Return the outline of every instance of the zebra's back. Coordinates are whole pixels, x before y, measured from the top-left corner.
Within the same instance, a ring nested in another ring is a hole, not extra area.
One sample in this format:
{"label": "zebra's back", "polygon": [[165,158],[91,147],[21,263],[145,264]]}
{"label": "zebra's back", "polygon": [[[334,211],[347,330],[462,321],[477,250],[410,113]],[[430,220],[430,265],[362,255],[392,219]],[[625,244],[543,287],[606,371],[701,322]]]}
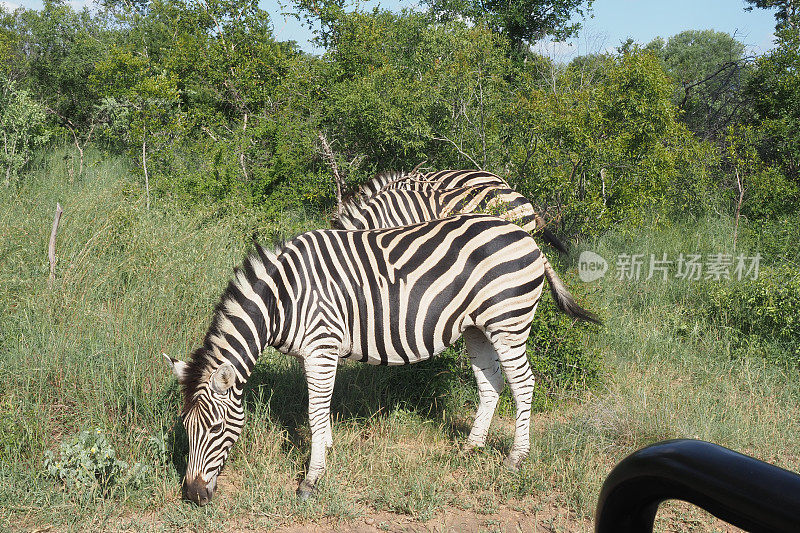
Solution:
{"label": "zebra's back", "polygon": [[333,222],[338,227],[344,229],[388,228],[418,223],[461,214],[490,214],[517,224],[530,233],[536,229],[536,214],[528,200],[517,192],[508,188],[489,185],[440,190],[429,186],[400,182],[390,186],[365,201],[359,202],[351,200],[344,203],[344,213]]}
{"label": "zebra's back", "polygon": [[464,187],[473,187],[481,185],[493,185],[502,188],[511,189],[510,185],[505,180],[493,173],[481,170],[444,170],[424,175],[423,179],[432,184],[434,188],[442,190],[447,189],[454,189]]}

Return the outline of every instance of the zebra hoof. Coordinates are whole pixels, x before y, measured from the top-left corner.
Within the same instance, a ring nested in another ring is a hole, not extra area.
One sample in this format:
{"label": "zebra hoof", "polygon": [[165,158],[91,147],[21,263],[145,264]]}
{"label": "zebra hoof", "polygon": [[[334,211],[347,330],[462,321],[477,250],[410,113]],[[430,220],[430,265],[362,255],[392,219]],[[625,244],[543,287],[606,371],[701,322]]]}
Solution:
{"label": "zebra hoof", "polygon": [[484,447],[480,445],[474,443],[466,442],[462,447],[461,452],[465,455],[472,455],[484,451]]}
{"label": "zebra hoof", "polygon": [[297,496],[300,502],[306,502],[309,498],[316,497],[318,490],[315,486],[305,480],[303,480],[300,484],[297,490]]}
{"label": "zebra hoof", "polygon": [[520,470],[520,466],[522,462],[523,458],[516,459],[516,460],[510,457],[506,457],[503,462],[505,467],[510,471],[517,474]]}

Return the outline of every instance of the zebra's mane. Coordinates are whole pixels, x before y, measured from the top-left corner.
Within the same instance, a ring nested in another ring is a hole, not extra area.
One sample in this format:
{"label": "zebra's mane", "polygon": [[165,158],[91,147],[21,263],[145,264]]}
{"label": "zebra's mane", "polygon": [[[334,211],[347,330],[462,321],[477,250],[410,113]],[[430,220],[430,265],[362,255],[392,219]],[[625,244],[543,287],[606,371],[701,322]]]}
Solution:
{"label": "zebra's mane", "polygon": [[392,171],[384,171],[377,174],[372,178],[359,186],[347,200],[348,202],[353,201],[360,201],[367,200],[381,191],[387,184],[401,180],[410,175],[408,172],[394,170]]}
{"label": "zebra's mane", "polygon": [[244,279],[254,279],[257,267],[263,267],[269,277],[276,271],[276,266],[268,257],[279,254],[282,246],[270,253],[256,242],[254,242],[254,249],[249,252],[240,267],[236,267],[232,276],[214,309],[210,325],[204,337],[202,345],[191,353],[182,382],[182,389],[184,396],[184,402],[182,413],[186,413],[193,405],[197,394],[201,387],[207,380],[211,372],[221,364],[213,355],[213,339],[223,332],[222,323],[227,313],[226,308],[227,303],[234,298],[234,294],[239,293]]}
{"label": "zebra's mane", "polygon": [[[415,169],[411,171],[384,171],[377,174],[372,178],[359,186],[356,190],[342,200],[342,206],[343,214],[350,216],[361,211],[370,201],[384,191],[395,188],[400,188],[412,190],[425,190],[435,188],[433,183]],[[334,226],[342,226],[335,220],[332,221]]]}
{"label": "zebra's mane", "polygon": [[341,214],[330,221],[333,228],[346,229],[352,227],[352,220],[359,214],[372,198],[373,198],[389,184],[402,180],[409,175],[406,171],[384,171],[377,174],[342,199],[341,208]]}

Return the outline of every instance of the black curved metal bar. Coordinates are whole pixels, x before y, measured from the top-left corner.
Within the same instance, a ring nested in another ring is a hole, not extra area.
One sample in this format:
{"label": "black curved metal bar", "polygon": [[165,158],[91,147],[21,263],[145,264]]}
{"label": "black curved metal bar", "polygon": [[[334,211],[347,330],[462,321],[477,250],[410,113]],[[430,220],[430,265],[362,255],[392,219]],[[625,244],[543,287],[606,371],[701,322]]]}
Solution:
{"label": "black curved metal bar", "polygon": [[708,442],[696,440],[670,440],[644,448],[628,456],[615,467],[605,481],[598,500],[595,528],[596,533],[628,533],[651,532],[659,503],[669,499],[685,500],[704,509],[721,519],[740,528],[754,532],[800,532],[800,475]]}

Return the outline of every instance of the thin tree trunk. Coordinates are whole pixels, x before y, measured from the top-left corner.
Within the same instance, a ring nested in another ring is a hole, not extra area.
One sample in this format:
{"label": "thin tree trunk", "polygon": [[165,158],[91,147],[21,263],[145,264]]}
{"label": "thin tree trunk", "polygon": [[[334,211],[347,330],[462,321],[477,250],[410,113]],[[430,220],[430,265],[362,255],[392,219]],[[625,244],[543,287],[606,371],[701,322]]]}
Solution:
{"label": "thin tree trunk", "polygon": [[76,131],[72,127],[68,126],[73,136],[74,143],[79,153],[79,169],[78,176],[82,176],[84,157],[84,153],[83,149],[80,144]]}
{"label": "thin tree trunk", "polygon": [[149,211],[150,207],[150,198],[149,183],[149,179],[146,160],[146,133],[143,137],[142,152],[142,161],[144,174],[145,178],[146,192],[146,206]]}
{"label": "thin tree trunk", "polygon": [[248,115],[249,114],[245,113],[243,123],[243,136],[242,147],[240,151],[240,164],[246,181],[249,181],[249,177],[247,172],[245,163],[244,144],[247,141],[245,136],[247,125],[248,119]]}
{"label": "thin tree trunk", "polygon": [[48,281],[48,287],[51,287],[55,279],[56,256],[55,252],[56,238],[59,223],[63,211],[59,203],[57,203],[55,215],[50,235],[48,251],[48,256],[50,267],[50,275]]}
{"label": "thin tree trunk", "polygon": [[4,146],[3,146],[7,161],[6,173],[5,177],[5,181],[4,183],[6,187],[10,186],[11,159],[8,155],[8,144],[7,135],[5,131],[3,131]]}
{"label": "thin tree trunk", "polygon": [[741,210],[741,208],[743,201],[744,189],[740,175],[737,168],[736,173],[737,187],[739,194],[736,211],[735,218],[735,226],[733,240],[733,249],[735,253],[737,240],[738,232],[738,228]]}

